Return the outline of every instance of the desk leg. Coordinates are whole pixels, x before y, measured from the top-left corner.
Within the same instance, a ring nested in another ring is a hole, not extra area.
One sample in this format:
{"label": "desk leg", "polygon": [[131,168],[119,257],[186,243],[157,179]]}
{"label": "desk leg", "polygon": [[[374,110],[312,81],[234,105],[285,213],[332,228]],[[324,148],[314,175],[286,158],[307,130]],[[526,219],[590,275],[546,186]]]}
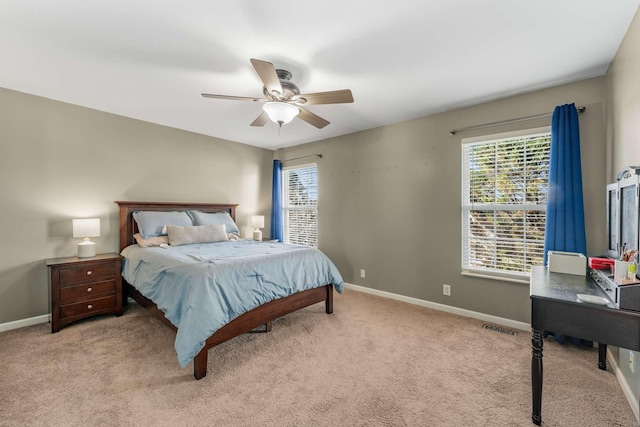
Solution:
{"label": "desk leg", "polygon": [[607,369],[606,364],[606,359],[607,345],[605,344],[598,343],[599,359],[598,364],[598,368],[602,370],[606,370]]}
{"label": "desk leg", "polygon": [[543,349],[543,344],[542,331],[534,329],[532,331],[532,362],[531,367],[532,389],[532,420],[534,424],[541,425],[541,409],[542,393],[543,371],[542,353]]}

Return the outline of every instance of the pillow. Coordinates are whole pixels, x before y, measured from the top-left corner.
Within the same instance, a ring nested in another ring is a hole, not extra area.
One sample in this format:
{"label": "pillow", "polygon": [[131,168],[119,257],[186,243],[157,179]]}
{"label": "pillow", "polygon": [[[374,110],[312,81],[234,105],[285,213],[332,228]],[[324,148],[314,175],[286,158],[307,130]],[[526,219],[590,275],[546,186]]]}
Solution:
{"label": "pillow", "polygon": [[198,243],[211,243],[223,241],[228,241],[225,224],[210,224],[212,225],[192,226],[180,226],[168,225],[167,227],[169,244],[173,246]]}
{"label": "pillow", "polygon": [[193,226],[193,222],[187,213],[183,211],[172,211],[168,212],[154,211],[133,211],[133,217],[137,223],[139,232],[146,239],[167,234],[161,231],[165,225]]}
{"label": "pillow", "polygon": [[157,236],[146,239],[139,233],[134,234],[134,238],[139,246],[144,247],[156,247],[162,244],[169,244],[168,236]]}
{"label": "pillow", "polygon": [[239,235],[239,230],[237,226],[233,220],[228,212],[224,211],[212,213],[207,213],[195,210],[191,210],[187,212],[193,222],[193,225],[199,226],[200,225],[225,224],[227,232]]}

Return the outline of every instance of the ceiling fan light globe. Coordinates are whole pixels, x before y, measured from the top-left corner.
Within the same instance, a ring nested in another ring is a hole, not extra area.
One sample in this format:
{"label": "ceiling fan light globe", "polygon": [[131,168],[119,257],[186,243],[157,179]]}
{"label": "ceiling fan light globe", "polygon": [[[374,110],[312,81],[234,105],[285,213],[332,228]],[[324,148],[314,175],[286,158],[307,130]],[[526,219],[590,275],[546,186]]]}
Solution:
{"label": "ceiling fan light globe", "polygon": [[292,121],[301,111],[295,106],[287,103],[281,102],[269,102],[264,104],[263,109],[267,114],[272,121],[281,125],[286,124]]}

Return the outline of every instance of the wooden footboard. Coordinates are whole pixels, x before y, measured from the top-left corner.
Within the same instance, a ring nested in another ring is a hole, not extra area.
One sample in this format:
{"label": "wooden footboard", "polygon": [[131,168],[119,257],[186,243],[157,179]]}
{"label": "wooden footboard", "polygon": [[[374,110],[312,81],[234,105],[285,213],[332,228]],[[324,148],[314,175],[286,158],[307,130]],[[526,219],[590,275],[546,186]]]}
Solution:
{"label": "wooden footboard", "polygon": [[[208,349],[254,329],[261,325],[266,325],[266,332],[271,330],[271,322],[280,317],[311,305],[324,301],[326,314],[333,314],[333,285],[329,284],[324,286],[307,290],[266,303],[243,314],[221,328],[206,340],[205,347],[194,357],[194,377],[198,380],[207,375]],[[129,296],[157,317],[173,330],[177,331],[176,327],[165,317],[163,312],[151,301],[145,297],[132,286],[123,280],[123,287],[127,296]]]}

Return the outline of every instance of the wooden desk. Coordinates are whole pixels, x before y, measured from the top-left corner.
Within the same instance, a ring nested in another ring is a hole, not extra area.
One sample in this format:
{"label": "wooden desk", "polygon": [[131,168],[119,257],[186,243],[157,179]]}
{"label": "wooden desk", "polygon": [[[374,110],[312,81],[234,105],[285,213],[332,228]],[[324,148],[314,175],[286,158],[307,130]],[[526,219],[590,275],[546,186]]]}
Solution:
{"label": "wooden desk", "polygon": [[602,306],[579,302],[576,295],[581,293],[606,297],[603,290],[589,277],[555,273],[549,273],[545,267],[533,267],[530,282],[532,341],[532,422],[541,426],[541,411],[543,372],[542,354],[543,346],[542,331],[550,331],[597,342],[599,343],[599,369],[606,369],[606,346],[610,345],[640,352],[640,312],[616,309],[614,305]]}

